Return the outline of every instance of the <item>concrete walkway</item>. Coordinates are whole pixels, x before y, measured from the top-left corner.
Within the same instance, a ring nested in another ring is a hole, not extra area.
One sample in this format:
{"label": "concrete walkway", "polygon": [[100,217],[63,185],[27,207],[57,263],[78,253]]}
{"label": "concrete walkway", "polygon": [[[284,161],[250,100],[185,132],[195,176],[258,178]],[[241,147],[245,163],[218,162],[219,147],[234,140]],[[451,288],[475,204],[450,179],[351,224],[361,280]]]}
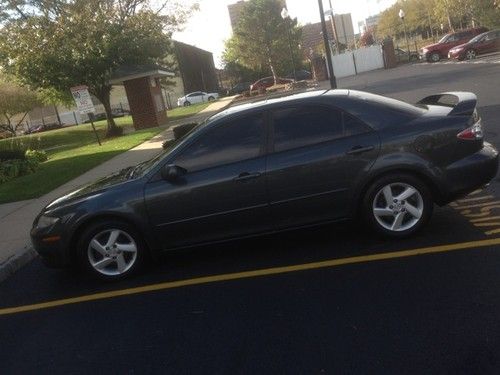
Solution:
{"label": "concrete walkway", "polygon": [[228,97],[217,101],[195,115],[168,124],[168,128],[149,140],[109,160],[61,186],[40,198],[0,205],[0,282],[9,276],[36,256],[29,238],[29,234],[34,218],[51,201],[83,185],[91,182],[124,168],[152,158],[162,150],[162,144],[165,140],[173,138],[172,128],[183,123],[201,121],[215,113],[229,106],[234,97]]}

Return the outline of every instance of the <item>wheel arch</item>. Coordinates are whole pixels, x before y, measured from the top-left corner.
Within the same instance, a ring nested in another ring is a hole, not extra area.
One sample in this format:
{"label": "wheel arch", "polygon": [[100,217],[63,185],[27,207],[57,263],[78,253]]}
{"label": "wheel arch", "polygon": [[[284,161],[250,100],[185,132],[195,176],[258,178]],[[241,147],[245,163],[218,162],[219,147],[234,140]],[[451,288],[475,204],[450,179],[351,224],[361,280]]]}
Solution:
{"label": "wheel arch", "polygon": [[101,214],[89,216],[77,223],[71,232],[67,247],[68,249],[68,256],[72,263],[75,264],[77,259],[77,243],[83,233],[89,226],[99,222],[109,221],[112,220],[121,222],[131,226],[136,229],[146,247],[146,253],[149,257],[153,255],[152,248],[153,250],[152,244],[150,240],[140,224],[130,218],[130,216],[122,215],[118,213],[103,213]]}
{"label": "wheel arch", "polygon": [[408,166],[401,167],[396,167],[380,171],[371,175],[362,183],[361,188],[358,189],[353,198],[352,212],[352,216],[355,217],[359,215],[361,209],[364,196],[372,184],[377,180],[389,175],[396,174],[407,174],[415,177],[422,181],[429,189],[434,203],[441,204],[444,200],[442,191],[438,184],[433,177],[417,168]]}

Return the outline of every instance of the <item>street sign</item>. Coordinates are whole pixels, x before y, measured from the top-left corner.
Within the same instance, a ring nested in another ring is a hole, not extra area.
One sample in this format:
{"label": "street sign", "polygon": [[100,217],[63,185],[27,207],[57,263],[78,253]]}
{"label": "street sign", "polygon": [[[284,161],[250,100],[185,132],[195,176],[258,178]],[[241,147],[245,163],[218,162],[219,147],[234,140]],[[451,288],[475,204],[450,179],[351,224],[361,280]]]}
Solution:
{"label": "street sign", "polygon": [[78,86],[70,88],[71,93],[74,99],[77,106],[78,111],[82,114],[87,114],[89,118],[92,128],[98,143],[101,147],[101,142],[94,124],[94,119],[95,109],[90,95],[87,86]]}
{"label": "street sign", "polygon": [[73,97],[77,106],[78,110],[81,114],[88,114],[90,113],[95,114],[95,109],[90,95],[87,86],[77,86],[70,89]]}

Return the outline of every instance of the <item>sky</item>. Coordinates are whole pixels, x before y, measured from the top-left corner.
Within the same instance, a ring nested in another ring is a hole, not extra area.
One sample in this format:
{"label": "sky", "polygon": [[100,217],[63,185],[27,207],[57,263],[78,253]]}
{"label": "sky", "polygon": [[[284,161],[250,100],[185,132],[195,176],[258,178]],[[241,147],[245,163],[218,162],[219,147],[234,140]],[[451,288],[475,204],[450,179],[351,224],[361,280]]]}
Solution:
{"label": "sky", "polygon": [[[232,32],[227,5],[237,2],[237,0],[198,0],[200,9],[191,16],[183,31],[174,33],[174,39],[204,49],[213,53],[216,66],[221,68],[221,58],[224,47],[224,41],[230,38]],[[358,22],[363,20],[369,16],[374,15],[392,5],[397,0],[331,0],[334,13],[351,13],[355,32],[359,32],[358,27]],[[320,21],[318,5],[317,0],[287,0],[287,6],[290,16],[298,19],[299,24],[315,23]],[[330,8],[327,0],[324,0],[323,3],[325,11]]]}

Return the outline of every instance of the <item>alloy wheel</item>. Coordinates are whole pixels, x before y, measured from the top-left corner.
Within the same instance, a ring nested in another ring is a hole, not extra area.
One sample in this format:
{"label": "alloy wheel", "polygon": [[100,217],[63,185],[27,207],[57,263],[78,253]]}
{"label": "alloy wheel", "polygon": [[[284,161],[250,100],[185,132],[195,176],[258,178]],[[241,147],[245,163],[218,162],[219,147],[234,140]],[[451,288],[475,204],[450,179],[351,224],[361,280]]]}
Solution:
{"label": "alloy wheel", "polygon": [[87,251],[87,256],[90,264],[94,270],[101,274],[108,276],[115,276],[123,274],[132,268],[137,259],[138,246],[132,237],[125,231],[118,229],[107,229],[97,234],[90,240]]}
{"label": "alloy wheel", "polygon": [[424,201],[420,192],[414,187],[406,183],[397,182],[388,184],[378,191],[373,200],[372,207],[373,214],[378,224],[387,230],[395,232],[400,232],[408,230],[412,228],[418,224],[422,217],[424,212]]}
{"label": "alloy wheel", "polygon": [[476,52],[474,50],[470,50],[466,52],[466,58],[469,60],[475,59],[476,57]]}

